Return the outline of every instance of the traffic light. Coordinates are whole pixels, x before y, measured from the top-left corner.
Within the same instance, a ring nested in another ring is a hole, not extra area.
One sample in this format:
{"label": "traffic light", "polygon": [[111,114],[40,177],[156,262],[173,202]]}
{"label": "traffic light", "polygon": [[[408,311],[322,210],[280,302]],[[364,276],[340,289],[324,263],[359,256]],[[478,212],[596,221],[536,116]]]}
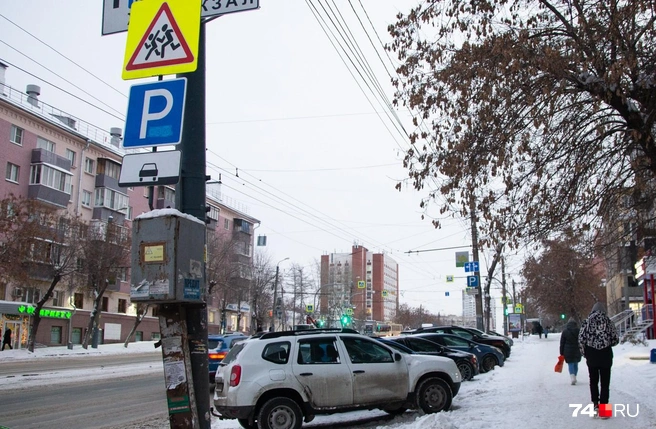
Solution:
{"label": "traffic light", "polygon": [[508,308],[504,306],[504,316],[507,316],[508,314]]}
{"label": "traffic light", "polygon": [[560,315],[561,320],[562,319],[565,319],[566,315],[564,313]]}
{"label": "traffic light", "polygon": [[351,323],[351,317],[345,314],[343,316],[342,314],[341,321],[342,327],[346,327],[350,325]]}
{"label": "traffic light", "polygon": [[320,320],[315,321],[318,328],[323,328],[325,324],[325,321],[320,319]]}

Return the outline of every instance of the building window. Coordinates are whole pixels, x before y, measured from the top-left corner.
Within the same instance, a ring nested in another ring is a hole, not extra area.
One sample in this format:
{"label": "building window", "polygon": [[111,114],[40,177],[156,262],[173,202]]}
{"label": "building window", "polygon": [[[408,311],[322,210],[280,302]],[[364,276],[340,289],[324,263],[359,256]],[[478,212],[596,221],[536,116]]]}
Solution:
{"label": "building window", "polygon": [[135,342],[139,342],[143,341],[143,331],[136,331],[135,334]]}
{"label": "building window", "polygon": [[208,217],[213,220],[218,221],[219,217],[219,212],[220,212],[219,208],[211,205],[210,204],[209,209]]}
{"label": "building window", "polygon": [[101,307],[101,311],[106,312],[108,312],[109,304],[109,298],[103,296],[102,299]]}
{"label": "building window", "polygon": [[19,181],[20,166],[8,162],[7,164],[6,175],[6,180],[16,183],[20,182]]}
{"label": "building window", "polygon": [[39,184],[64,192],[70,195],[72,191],[72,185],[71,181],[72,175],[51,167],[45,164],[37,164],[31,166],[30,179],[30,185]]}
{"label": "building window", "polygon": [[37,148],[43,149],[54,153],[55,151],[55,143],[41,137],[37,137]]}
{"label": "building window", "polygon": [[91,205],[91,192],[84,190],[83,190],[81,203],[83,206],[90,207]]}
{"label": "building window", "polygon": [[153,306],[152,309],[151,313],[152,317],[159,317],[159,306]]}
{"label": "building window", "polygon": [[90,174],[94,174],[95,162],[95,161],[89,158],[85,158],[84,170],[85,172]]}
{"label": "building window", "polygon": [[133,207],[131,206],[130,205],[127,209],[126,215],[126,219],[128,220],[132,220],[133,218]]}
{"label": "building window", "polygon": [[107,176],[111,177],[119,181],[121,169],[121,165],[106,159],[103,160],[99,161],[98,166],[98,174],[103,174]]}
{"label": "building window", "polygon": [[167,201],[175,201],[175,191],[165,186],[160,186],[158,189],[158,199],[163,199]]}
{"label": "building window", "polygon": [[128,205],[129,199],[127,195],[123,194],[111,189],[107,188],[97,188],[95,192],[95,200],[94,207],[105,207],[117,211],[125,209]]}
{"label": "building window", "polygon": [[15,144],[20,145],[22,145],[23,140],[23,136],[24,130],[21,128],[14,125],[12,125],[11,132],[10,141]]}
{"label": "building window", "polygon": [[161,333],[159,332],[152,332],[151,335],[151,340],[156,341],[161,339]]}
{"label": "building window", "polygon": [[83,293],[75,293],[74,296],[74,305],[76,308],[77,309],[83,309],[83,302],[84,300],[83,295],[84,297]]}
{"label": "building window", "polygon": [[127,305],[127,300],[123,299],[119,299],[118,302],[118,312],[121,313],[126,313]]}
{"label": "building window", "polygon": [[63,295],[60,291],[56,290],[54,291],[53,292],[52,301],[52,305],[56,307],[60,307],[63,306]]}
{"label": "building window", "polygon": [[34,288],[28,288],[26,291],[24,302],[31,303],[37,303],[41,298],[40,293],[41,293],[40,289]]}
{"label": "building window", "polygon": [[71,167],[74,168],[75,168],[75,166],[76,152],[70,149],[66,149],[66,157],[71,163]]}
{"label": "building window", "polygon": [[61,344],[62,340],[62,327],[60,326],[52,326],[51,329],[51,344]]}
{"label": "building window", "polygon": [[230,220],[228,219],[224,219],[224,228],[225,230],[229,230],[230,228]]}

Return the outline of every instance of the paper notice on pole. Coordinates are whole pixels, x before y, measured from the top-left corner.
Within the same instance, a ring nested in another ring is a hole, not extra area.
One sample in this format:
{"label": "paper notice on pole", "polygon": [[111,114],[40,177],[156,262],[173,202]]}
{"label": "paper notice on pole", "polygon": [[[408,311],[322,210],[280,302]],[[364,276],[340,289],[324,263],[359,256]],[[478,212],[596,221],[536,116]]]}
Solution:
{"label": "paper notice on pole", "polygon": [[184,361],[175,361],[171,362],[164,362],[165,381],[167,390],[171,390],[175,388],[186,381],[186,375],[185,370]]}

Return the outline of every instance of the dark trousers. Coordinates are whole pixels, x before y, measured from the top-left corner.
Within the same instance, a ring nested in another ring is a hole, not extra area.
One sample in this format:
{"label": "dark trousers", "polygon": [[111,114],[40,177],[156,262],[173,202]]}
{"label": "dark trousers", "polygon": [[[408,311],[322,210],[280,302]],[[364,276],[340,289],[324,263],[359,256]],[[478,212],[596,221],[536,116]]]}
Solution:
{"label": "dark trousers", "polygon": [[[590,381],[590,386],[591,400],[595,405],[602,404],[608,404],[609,398],[609,388],[611,373],[611,367],[592,367],[588,366],[588,369]],[[601,384],[601,389],[599,388],[599,384]]]}
{"label": "dark trousers", "polygon": [[2,351],[4,351],[5,347],[5,346],[9,346],[9,349],[13,349],[13,348],[10,342],[3,342],[2,347]]}

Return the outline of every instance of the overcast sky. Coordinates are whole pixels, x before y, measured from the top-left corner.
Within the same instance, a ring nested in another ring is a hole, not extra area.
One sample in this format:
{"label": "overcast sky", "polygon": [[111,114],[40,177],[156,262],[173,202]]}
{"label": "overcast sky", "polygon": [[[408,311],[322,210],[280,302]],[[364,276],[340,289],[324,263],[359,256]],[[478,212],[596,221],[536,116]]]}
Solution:
{"label": "overcast sky", "polygon": [[[394,76],[394,56],[383,51],[381,43],[389,41],[387,26],[394,22],[397,11],[407,12],[417,1],[399,0],[338,0],[320,3],[312,0],[315,10],[304,0],[260,0],[261,9],[226,15],[207,24],[207,122],[208,172],[215,180],[221,177],[223,195],[240,204],[252,216],[262,221],[255,234],[268,236],[266,250],[274,263],[287,257],[280,270],[288,269],[290,261],[310,268],[324,253],[349,252],[355,242],[374,252],[386,252],[399,263],[401,302],[435,312],[461,314],[460,292],[465,286],[464,269],[455,267],[455,251],[466,251],[471,242],[468,219],[445,219],[443,229],[435,231],[428,218],[422,221],[421,196],[407,184],[400,193],[394,187],[408,175],[401,162],[409,143],[399,124],[409,133],[413,130],[408,109],[389,110],[386,105],[394,97],[389,75]],[[154,79],[121,80],[126,33],[101,36],[102,0],[57,2],[24,0],[0,3],[0,59],[10,64],[5,83],[23,91],[28,83],[41,85],[41,100],[108,131],[110,127],[124,127],[130,85]],[[353,54],[338,53],[332,44],[346,46],[328,16],[336,23],[343,20],[340,31],[351,36],[363,54],[361,61]],[[492,255],[489,249],[481,249],[481,270],[484,275]],[[518,281],[519,259],[509,263],[506,269]],[[406,252],[438,248],[444,250],[410,254]],[[446,275],[455,275],[455,283],[446,283]],[[368,72],[375,78],[363,81]],[[427,214],[436,216],[435,206]],[[385,99],[376,90],[378,85]]]}

